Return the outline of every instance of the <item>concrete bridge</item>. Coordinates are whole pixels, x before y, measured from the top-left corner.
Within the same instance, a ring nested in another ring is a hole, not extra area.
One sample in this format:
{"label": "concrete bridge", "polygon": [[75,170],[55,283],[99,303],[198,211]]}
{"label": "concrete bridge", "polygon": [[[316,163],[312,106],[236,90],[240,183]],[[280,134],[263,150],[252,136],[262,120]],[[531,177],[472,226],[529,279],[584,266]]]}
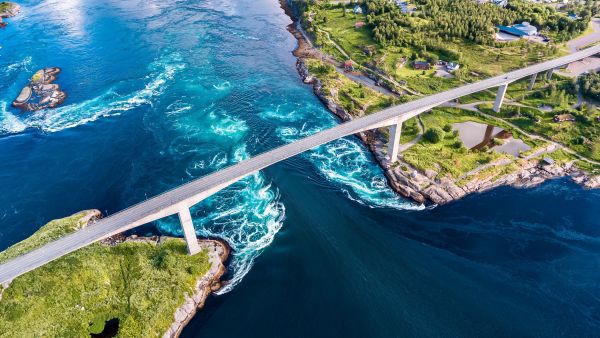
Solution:
{"label": "concrete bridge", "polygon": [[531,66],[406,103],[391,107],[376,113],[344,123],[289,144],[279,147],[190,182],[121,211],[103,219],[92,225],[0,265],[0,283],[7,282],[21,275],[78,249],[108,237],[153,221],[176,214],[179,216],[190,255],[200,251],[189,208],[221,190],[259,170],[321,145],[337,139],[371,129],[386,127],[390,128],[388,152],[391,161],[397,160],[402,123],[407,120],[443,103],[490,88],[499,87],[493,110],[499,111],[508,85],[517,80],[531,76],[530,89],[540,73],[551,76],[553,70],[584,58],[600,53],[600,46],[596,46],[553,60]]}

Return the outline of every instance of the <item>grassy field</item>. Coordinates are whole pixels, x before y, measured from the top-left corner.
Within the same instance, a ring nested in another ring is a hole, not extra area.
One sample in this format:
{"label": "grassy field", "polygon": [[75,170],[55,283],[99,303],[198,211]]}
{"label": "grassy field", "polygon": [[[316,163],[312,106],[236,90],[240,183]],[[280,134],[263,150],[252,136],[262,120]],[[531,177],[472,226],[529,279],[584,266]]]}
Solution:
{"label": "grassy field", "polygon": [[533,108],[519,107],[512,105],[504,105],[498,114],[494,112],[491,104],[484,104],[477,107],[482,111],[488,114],[498,116],[514,124],[525,131],[541,135],[549,139],[567,146],[578,153],[594,160],[600,160],[600,123],[596,120],[600,113],[596,110],[589,112],[585,112],[574,110],[563,110],[559,113],[571,113],[577,120],[573,122],[554,122],[553,119],[560,111],[554,111],[546,112]]}
{"label": "grassy field", "polygon": [[323,89],[328,93],[332,93],[333,99],[354,116],[359,116],[380,110],[393,104],[394,99],[377,92],[353,81],[336,71],[334,67],[319,60],[313,59],[306,60],[309,72],[321,80],[323,84]]}
{"label": "grassy field", "polygon": [[[168,239],[159,245],[143,242],[127,242],[112,247],[96,244],[88,246],[15,279],[3,293],[0,303],[0,337],[89,337],[91,333],[102,332],[106,320],[119,318],[119,337],[140,337],[161,336],[172,323],[176,308],[183,304],[185,293],[191,294],[197,279],[209,270],[208,255],[205,251],[193,256],[187,255],[185,241],[178,239]],[[43,244],[59,235],[71,232],[79,216],[74,216],[48,223],[30,238],[12,247],[1,257],[7,258]]]}
{"label": "grassy field", "polygon": [[420,130],[418,124],[417,118],[411,118],[403,123],[402,126],[400,141],[401,144],[404,144],[412,140],[416,137],[418,136]]}
{"label": "grassy field", "polygon": [[[457,179],[466,173],[484,164],[492,162],[501,158],[511,158],[510,155],[502,154],[486,149],[479,151],[475,151],[467,150],[462,144],[456,132],[445,132],[441,142],[437,143],[431,143],[424,139],[417,144],[402,153],[402,158],[409,164],[422,171],[429,169],[436,171],[442,176]],[[425,113],[420,116],[426,129],[438,127],[437,128],[443,129],[446,125],[460,122],[471,121],[498,125],[498,123],[469,111],[451,108],[445,108],[441,109],[435,109],[430,113]],[[519,137],[518,133],[514,133],[513,137]],[[506,126],[501,126],[508,130],[511,130]],[[532,142],[529,139],[524,141]]]}
{"label": "grassy field", "polygon": [[[544,45],[522,41],[506,43],[499,47],[483,45],[460,39],[450,39],[443,42],[446,47],[459,53],[461,59],[448,61],[458,61],[461,65],[461,69],[458,75],[458,79],[446,79],[434,76],[435,70],[424,71],[416,70],[411,67],[416,50],[410,46],[382,46],[374,40],[371,28],[367,25],[360,28],[355,28],[355,23],[359,21],[367,22],[365,14],[344,13],[343,9],[336,6],[318,5],[311,5],[307,11],[307,16],[313,18],[309,24],[307,19],[304,24],[316,32],[318,42],[326,53],[330,53],[340,61],[344,60],[345,56],[335,49],[328,40],[333,40],[355,61],[362,65],[368,65],[382,70],[399,81],[406,81],[409,87],[424,94],[429,94],[458,86],[464,81],[471,81],[523,67],[550,58],[557,57],[567,52],[559,51],[557,55],[549,56]],[[417,23],[426,24],[426,20],[416,17],[409,18]],[[375,51],[370,55],[364,51],[367,45]],[[328,39],[322,32],[328,32]],[[444,55],[437,55],[443,60]]]}

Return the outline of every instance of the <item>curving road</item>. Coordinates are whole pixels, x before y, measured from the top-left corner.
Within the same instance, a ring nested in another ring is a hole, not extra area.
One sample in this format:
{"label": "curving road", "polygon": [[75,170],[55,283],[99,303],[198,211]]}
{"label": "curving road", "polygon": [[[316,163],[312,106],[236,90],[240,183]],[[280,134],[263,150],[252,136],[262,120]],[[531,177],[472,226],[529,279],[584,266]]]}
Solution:
{"label": "curving road", "polygon": [[399,120],[403,121],[431,108],[460,97],[515,81],[534,74],[559,67],[595,54],[600,53],[600,46],[595,46],[570,55],[514,71],[501,75],[389,108],[381,111],[331,128],[289,144],[279,147],[195,180],[110,216],[92,225],[12,260],[0,266],[0,283],[8,282],[16,277],[87,245],[113,235],[152,221],[177,213],[183,207],[189,207],[209,196],[239,180],[259,170],[328,142],[362,131],[395,123]]}

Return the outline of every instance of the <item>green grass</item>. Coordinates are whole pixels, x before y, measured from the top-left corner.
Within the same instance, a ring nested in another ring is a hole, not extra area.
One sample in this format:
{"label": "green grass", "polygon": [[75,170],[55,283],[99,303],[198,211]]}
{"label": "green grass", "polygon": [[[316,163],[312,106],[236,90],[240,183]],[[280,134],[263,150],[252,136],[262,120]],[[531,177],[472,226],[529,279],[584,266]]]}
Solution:
{"label": "green grass", "polygon": [[402,124],[402,129],[401,133],[400,142],[402,144],[404,144],[412,140],[418,136],[420,130],[418,124],[417,119],[416,117],[410,119],[406,121]]}
{"label": "green grass", "polygon": [[[466,40],[456,39],[450,39],[443,41],[444,46],[459,53],[461,60],[449,60],[461,63],[460,79],[445,79],[433,76],[434,70],[424,72],[412,69],[411,64],[416,51],[413,46],[382,46],[374,40],[371,27],[367,25],[358,29],[354,26],[357,21],[367,21],[364,14],[344,13],[342,7],[323,5],[309,5],[305,18],[310,17],[314,18],[310,24],[305,19],[305,26],[316,35],[317,44],[327,53],[342,61],[345,57],[331,45],[319,30],[328,32],[331,40],[335,41],[352,59],[362,65],[368,65],[380,69],[398,81],[407,81],[407,85],[412,89],[425,94],[434,93],[458,86],[462,84],[461,80],[470,81],[502,73],[566,54],[566,51],[559,50],[556,55],[551,55],[545,45],[528,43],[524,41],[505,43],[495,46],[480,45]],[[372,46],[375,50],[374,55],[369,55],[364,52],[364,46]],[[410,20],[427,24],[425,20],[413,16]],[[403,67],[399,61],[402,57],[408,61]],[[443,55],[437,55],[443,59]]]}
{"label": "green grass", "polygon": [[[422,140],[417,144],[402,153],[402,157],[407,163],[421,171],[432,169],[439,173],[442,177],[444,176],[455,179],[472,170],[484,164],[509,156],[510,155],[500,154],[493,151],[474,151],[468,150],[463,147],[457,147],[457,142],[460,142],[459,137],[452,132],[447,132],[441,142],[435,144]],[[435,109],[430,113],[425,113],[420,116],[426,129],[435,127],[442,128],[447,124],[469,121],[473,121],[483,123],[489,123],[488,120],[473,113],[459,109],[446,108],[442,109]]]}
{"label": "green grass", "polygon": [[20,256],[41,246],[64,236],[81,228],[80,220],[89,212],[87,211],[83,211],[68,217],[52,221],[43,226],[27,239],[12,246],[1,252],[0,253],[0,263],[2,263],[16,257]]}
{"label": "green grass", "polygon": [[492,90],[485,90],[483,91],[482,91],[465,96],[459,98],[459,102],[462,104],[466,104],[471,103],[483,101],[494,101],[495,99],[496,93]]}
{"label": "green grass", "polygon": [[[600,124],[595,120],[600,114],[597,110],[591,113],[571,110],[544,112],[535,108],[519,107],[512,105],[503,105],[499,113],[493,112],[491,104],[483,104],[478,107],[482,112],[500,117],[514,124],[525,131],[543,136],[553,141],[563,144],[578,153],[594,160],[600,160]],[[553,121],[553,117],[558,114],[565,112],[573,114],[576,118],[576,122],[566,122],[558,123]],[[587,120],[582,119],[583,116],[587,116]],[[534,121],[535,118],[539,119],[539,122]]]}
{"label": "green grass", "polygon": [[310,73],[320,79],[323,85],[323,89],[326,93],[331,94],[333,100],[342,106],[348,112],[354,116],[361,116],[363,113],[368,114],[382,109],[394,104],[394,99],[377,92],[367,87],[357,83],[349,79],[335,70],[334,67],[319,60],[309,58],[306,62]]}
{"label": "green grass", "polygon": [[[0,335],[4,337],[89,337],[90,333],[100,331],[108,319],[119,318],[119,337],[140,337],[161,336],[172,323],[175,311],[183,302],[185,293],[191,294],[197,279],[209,270],[208,253],[204,251],[194,256],[187,255],[185,242],[179,239],[168,239],[159,245],[143,242],[127,242],[111,247],[98,244],[93,244],[58,259],[15,279],[3,293],[0,305]],[[20,252],[37,246],[60,233],[69,232],[78,217],[74,216],[51,222],[42,228],[43,237],[35,235],[21,243],[16,250]]]}
{"label": "green grass", "polygon": [[580,160],[575,156],[567,152],[562,149],[560,149],[546,155],[553,159],[559,164],[564,164],[568,162],[574,161],[575,166],[582,170],[583,170],[594,175],[600,175],[600,165],[596,165],[585,161]]}

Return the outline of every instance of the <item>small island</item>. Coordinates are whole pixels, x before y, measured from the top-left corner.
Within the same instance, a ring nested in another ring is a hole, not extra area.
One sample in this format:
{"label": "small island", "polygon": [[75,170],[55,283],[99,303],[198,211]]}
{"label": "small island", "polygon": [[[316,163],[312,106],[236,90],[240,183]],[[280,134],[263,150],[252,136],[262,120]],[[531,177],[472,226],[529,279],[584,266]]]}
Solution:
{"label": "small island", "polygon": [[52,67],[39,70],[33,75],[29,82],[21,91],[17,97],[12,103],[13,107],[21,109],[23,111],[34,111],[49,108],[53,108],[63,103],[66,97],[66,93],[61,90],[58,84],[53,83],[56,79],[56,75],[62,70],[58,67]]}
{"label": "small island", "polygon": [[3,21],[3,19],[12,17],[17,15],[20,11],[20,7],[17,3],[2,1],[4,2],[0,2],[0,28],[6,27],[7,23]]}
{"label": "small island", "polygon": [[[14,279],[11,283],[0,286],[0,332],[7,336],[45,336],[64,337],[101,336],[148,337],[152,336],[177,337],[185,325],[212,292],[220,288],[220,279],[226,270],[224,264],[229,254],[228,244],[218,240],[200,240],[201,252],[193,256],[188,255],[185,242],[181,239],[162,236],[142,237],[134,235],[126,236],[120,234],[78,250],[46,265]],[[87,210],[65,218],[52,221],[42,227],[30,237],[0,253],[0,263],[4,262],[94,223],[102,214],[97,210]]]}

